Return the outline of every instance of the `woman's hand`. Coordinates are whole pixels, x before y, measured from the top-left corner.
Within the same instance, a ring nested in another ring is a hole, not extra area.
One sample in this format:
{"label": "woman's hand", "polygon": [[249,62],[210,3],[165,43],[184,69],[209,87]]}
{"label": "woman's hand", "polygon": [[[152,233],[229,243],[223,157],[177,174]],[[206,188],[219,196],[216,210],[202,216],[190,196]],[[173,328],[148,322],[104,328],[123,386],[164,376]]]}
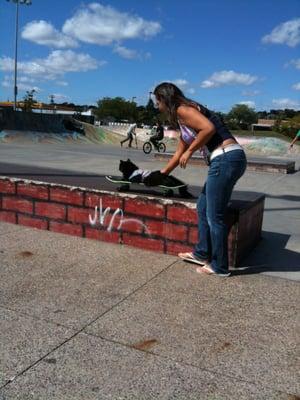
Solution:
{"label": "woman's hand", "polygon": [[187,163],[189,159],[192,155],[192,152],[189,150],[188,150],[184,152],[180,158],[179,163],[180,167],[182,168],[186,168]]}

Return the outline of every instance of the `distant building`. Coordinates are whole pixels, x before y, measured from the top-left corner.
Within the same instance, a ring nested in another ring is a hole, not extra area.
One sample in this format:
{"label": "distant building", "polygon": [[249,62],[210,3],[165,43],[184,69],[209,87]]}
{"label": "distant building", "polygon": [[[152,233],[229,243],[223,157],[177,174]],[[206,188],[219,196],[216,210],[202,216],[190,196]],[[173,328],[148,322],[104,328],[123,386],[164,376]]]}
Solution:
{"label": "distant building", "polygon": [[258,122],[254,124],[251,124],[251,131],[258,130],[272,130],[273,126],[274,126],[276,121],[275,120],[267,119],[258,119]]}
{"label": "distant building", "polygon": [[[62,105],[55,105],[36,102],[32,106],[32,113],[49,114],[68,115],[73,117],[76,119],[93,124],[94,124],[94,117],[92,108],[85,111],[80,112],[73,108]],[[14,103],[12,102],[0,102],[0,108],[9,108],[13,109]],[[17,104],[17,111],[21,111],[24,106],[24,102],[20,100]]]}

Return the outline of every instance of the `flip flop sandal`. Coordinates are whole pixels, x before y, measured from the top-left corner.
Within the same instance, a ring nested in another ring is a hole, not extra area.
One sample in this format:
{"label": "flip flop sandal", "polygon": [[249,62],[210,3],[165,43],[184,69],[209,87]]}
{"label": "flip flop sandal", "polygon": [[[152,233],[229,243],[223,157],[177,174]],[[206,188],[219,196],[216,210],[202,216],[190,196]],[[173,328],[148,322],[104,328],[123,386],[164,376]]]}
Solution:
{"label": "flip flop sandal", "polygon": [[221,277],[226,277],[230,276],[230,272],[226,273],[219,273],[215,272],[209,264],[207,264],[202,267],[198,267],[196,270],[197,273],[211,275],[215,275]]}
{"label": "flip flop sandal", "polygon": [[203,260],[196,258],[192,252],[187,252],[185,253],[178,253],[178,257],[185,261],[197,264],[203,266],[207,263],[207,260]]}

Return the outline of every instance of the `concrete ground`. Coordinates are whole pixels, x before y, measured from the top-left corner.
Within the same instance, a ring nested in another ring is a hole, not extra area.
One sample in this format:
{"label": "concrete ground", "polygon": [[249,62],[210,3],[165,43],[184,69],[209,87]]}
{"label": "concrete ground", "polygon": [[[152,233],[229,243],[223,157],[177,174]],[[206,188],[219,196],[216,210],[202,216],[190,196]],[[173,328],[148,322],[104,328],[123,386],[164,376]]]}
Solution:
{"label": "concrete ground", "polygon": [[[0,223],[0,355],[0,399],[139,399],[203,399],[207,400],[240,399],[299,399],[299,312],[300,246],[300,172],[289,175],[247,172],[236,188],[266,193],[262,241],[233,276],[227,279],[198,275],[192,265],[188,265],[174,257],[127,247],[78,238],[4,223]],[[32,166],[39,166],[102,174],[117,173],[119,159],[129,157],[142,168],[157,169],[162,164],[136,150],[129,150],[103,146],[27,146],[7,144],[0,146],[0,162]],[[198,166],[191,166],[184,170],[178,170],[175,175],[191,184],[204,184],[206,169]]]}

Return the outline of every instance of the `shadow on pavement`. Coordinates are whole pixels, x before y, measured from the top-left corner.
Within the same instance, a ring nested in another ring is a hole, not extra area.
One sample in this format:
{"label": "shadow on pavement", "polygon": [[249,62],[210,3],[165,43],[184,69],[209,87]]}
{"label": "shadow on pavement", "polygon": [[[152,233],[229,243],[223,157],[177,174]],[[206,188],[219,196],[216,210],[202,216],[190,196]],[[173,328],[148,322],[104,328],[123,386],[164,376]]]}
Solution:
{"label": "shadow on pavement", "polygon": [[297,246],[297,251],[286,248],[291,235],[273,232],[263,231],[262,234],[262,239],[255,249],[241,264],[239,269],[232,271],[232,275],[241,275],[254,274],[264,272],[300,272],[300,242]]}
{"label": "shadow on pavement", "polygon": [[266,196],[266,198],[270,198],[286,200],[291,201],[300,201],[300,196],[296,195],[277,195],[265,194]]}

